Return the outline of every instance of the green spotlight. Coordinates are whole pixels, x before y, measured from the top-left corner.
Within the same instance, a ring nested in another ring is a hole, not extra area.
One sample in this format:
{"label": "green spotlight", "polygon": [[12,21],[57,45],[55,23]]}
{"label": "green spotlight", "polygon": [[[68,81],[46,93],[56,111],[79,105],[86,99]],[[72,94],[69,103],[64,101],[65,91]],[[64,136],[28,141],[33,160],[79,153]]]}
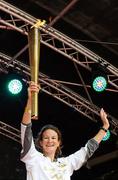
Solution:
{"label": "green spotlight", "polygon": [[12,79],[8,84],[8,89],[11,93],[15,95],[21,92],[23,86],[20,80],[16,79]]}
{"label": "green spotlight", "polygon": [[105,77],[101,76],[97,76],[97,78],[96,76],[92,83],[92,86],[95,91],[100,92],[104,91],[106,89],[107,85],[107,81]]}
{"label": "green spotlight", "polygon": [[108,129],[105,135],[102,140],[103,141],[107,141],[110,137],[110,131]]}
{"label": "green spotlight", "polygon": [[95,64],[92,68],[92,78],[91,85],[94,91],[99,92],[103,92],[106,88],[108,84],[107,70],[106,67],[99,64]]}

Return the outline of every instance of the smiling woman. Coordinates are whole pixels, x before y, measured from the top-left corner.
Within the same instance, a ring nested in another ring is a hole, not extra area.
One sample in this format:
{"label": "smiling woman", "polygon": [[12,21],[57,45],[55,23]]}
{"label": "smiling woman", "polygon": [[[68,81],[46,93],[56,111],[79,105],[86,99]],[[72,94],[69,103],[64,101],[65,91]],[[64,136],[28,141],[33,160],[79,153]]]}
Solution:
{"label": "smiling woman", "polygon": [[38,151],[35,146],[33,139],[31,127],[32,127],[31,118],[31,96],[33,92],[39,92],[40,86],[33,82],[31,82],[29,87],[28,90],[28,99],[27,103],[22,120],[21,127],[21,138],[22,146],[21,157],[21,161],[25,162],[27,173],[27,180],[41,180],[39,179],[46,180],[70,180],[71,177],[74,171],[79,169],[82,167],[98,148],[100,143],[105,135],[109,127],[109,123],[107,118],[107,114],[105,113],[103,109],[101,109],[100,114],[101,119],[103,124],[103,126],[96,135],[85,144],[86,145],[74,153],[66,157],[60,156],[61,154],[62,156],[61,151],[62,139],[61,134],[57,127],[56,127],[52,125],[47,125],[42,128],[37,137],[36,144],[40,149],[42,151]]}
{"label": "smiling woman", "polygon": [[[37,143],[35,143],[38,148],[39,146],[40,151],[47,156],[50,156],[50,157],[52,160],[57,158],[58,157],[62,155],[61,149],[62,141],[62,136],[60,130],[56,127],[53,125],[49,124],[47,125],[46,125],[42,128],[37,137],[36,142]],[[46,149],[49,150],[47,149],[51,150],[52,147],[52,154],[53,156],[51,157],[51,153],[47,151],[46,150]],[[55,158],[54,156],[55,153]],[[45,148],[46,146],[47,148]]]}
{"label": "smiling woman", "polygon": [[[48,97],[46,93],[41,95],[40,102],[41,107],[40,112],[41,121],[39,121],[41,128],[41,123],[49,123],[56,124],[59,128],[62,127],[65,136],[66,133],[67,141],[64,137],[65,142],[64,144],[63,153],[66,154],[73,152],[73,147],[77,145],[77,149],[81,143],[81,138],[83,143],[85,136],[88,138],[88,133],[92,133],[96,131],[95,127],[86,117],[86,112],[88,116],[90,114],[89,107],[85,110],[86,104],[89,100],[90,104],[94,104],[100,107],[104,107],[106,111],[116,117],[116,122],[114,119],[110,119],[114,126],[110,128],[117,133],[117,120],[118,118],[117,107],[114,102],[118,99],[118,91],[110,85],[106,88],[113,90],[111,91],[106,90],[106,91],[100,94],[92,91],[93,89],[89,88],[90,72],[88,72],[86,68],[81,67],[81,63],[91,67],[94,63],[94,54],[95,56],[95,63],[99,58],[100,62],[104,58],[108,65],[108,68],[113,67],[109,77],[112,83],[118,85],[117,77],[114,76],[115,70],[118,66],[118,42],[117,44],[118,36],[117,30],[118,14],[118,0],[101,0],[97,1],[93,0],[79,0],[71,9],[50,28],[45,31],[40,30],[42,35],[41,52],[41,61],[40,72],[44,73],[52,79],[63,84],[62,85],[67,85],[65,90],[69,88],[71,93],[74,89],[74,94],[76,93],[82,96],[84,105],[78,105],[74,100],[75,106],[72,99],[72,106],[66,109],[66,104],[58,102],[59,98],[55,98],[55,90],[51,90],[53,97]],[[29,59],[27,50],[23,50],[27,43],[27,37],[23,34],[28,31],[31,24],[37,19],[45,19],[48,24],[54,20],[67,5],[70,2],[66,0],[40,0],[42,1],[34,0],[1,0],[0,4],[6,4],[6,2],[10,3],[9,7],[1,5],[0,18],[1,16],[0,35],[0,45],[1,43],[0,51],[12,57],[8,60],[13,60],[16,56],[19,61],[18,70],[23,61],[24,66],[29,64]],[[19,128],[20,116],[22,116],[23,106],[25,102],[25,96],[20,97],[20,93],[17,97],[3,90],[1,82],[0,83],[0,118],[11,125]],[[111,134],[109,141],[105,142],[104,148],[101,147],[101,154],[110,151],[114,148],[116,149],[115,145],[114,134]],[[64,96],[60,90],[58,94],[66,103],[68,100],[68,96]],[[26,148],[28,155],[30,154],[31,143]],[[90,58],[90,64],[89,61],[89,50],[95,51]],[[76,58],[79,62],[77,70],[74,65]],[[50,90],[50,86],[47,86],[44,82],[46,90]],[[108,172],[107,167],[110,167],[106,162],[105,171]],[[4,63],[2,67],[3,59],[0,63],[1,67],[5,68]],[[85,82],[82,85],[80,74]],[[91,96],[89,96],[84,87],[86,87]],[[28,128],[25,121],[26,131],[26,136]],[[80,110],[81,112],[77,113],[76,107]],[[30,169],[35,169],[32,163]],[[85,46],[83,51],[81,48],[81,45]],[[94,107],[91,110],[96,114]],[[0,167],[0,175],[2,174],[2,170]],[[98,170],[101,170],[102,168],[98,166]],[[28,166],[31,163],[25,162]],[[13,12],[10,10],[11,4]],[[16,8],[20,8],[17,13]],[[101,85],[101,81],[99,81],[98,85]],[[96,171],[96,176],[98,176],[98,171]],[[113,171],[113,162],[111,168]],[[8,62],[6,57],[5,63]],[[114,142],[110,139],[113,137]],[[76,45],[80,42],[80,46]],[[88,55],[84,57],[84,53]],[[42,80],[46,80],[45,76]],[[109,146],[105,146],[107,142]],[[20,178],[24,176],[22,175],[18,177]],[[3,82],[6,82],[3,77]],[[39,175],[40,180],[44,180],[40,177]],[[22,9],[24,12],[20,13]],[[29,108],[28,113],[31,112]],[[43,151],[40,153],[44,155]],[[9,168],[4,162],[5,166]],[[14,176],[15,180],[18,178]],[[67,39],[64,38],[68,35]],[[37,161],[35,164],[38,166]],[[77,179],[81,180],[78,176]],[[5,26],[9,24],[11,26]],[[94,115],[92,112],[92,118]],[[79,139],[79,133],[81,137]],[[76,116],[74,119],[73,115]],[[30,134],[28,138],[32,135]]]}

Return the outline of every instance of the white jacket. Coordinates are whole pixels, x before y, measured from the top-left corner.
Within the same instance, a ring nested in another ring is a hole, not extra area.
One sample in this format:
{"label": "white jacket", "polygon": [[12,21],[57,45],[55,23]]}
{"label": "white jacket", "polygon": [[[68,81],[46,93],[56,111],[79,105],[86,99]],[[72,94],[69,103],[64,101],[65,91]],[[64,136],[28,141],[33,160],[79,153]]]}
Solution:
{"label": "white jacket", "polygon": [[94,152],[98,147],[99,145],[94,139],[90,139],[86,144],[86,145],[76,152],[66,157],[57,158],[57,160],[53,162],[49,159],[51,158],[46,157],[40,152],[37,151],[34,144],[31,127],[33,125],[31,124],[27,125],[21,124],[21,140],[22,144],[21,159],[26,165],[27,175],[27,180],[70,180],[71,175],[72,175],[74,170],[77,170],[81,168],[81,167],[88,159]]}

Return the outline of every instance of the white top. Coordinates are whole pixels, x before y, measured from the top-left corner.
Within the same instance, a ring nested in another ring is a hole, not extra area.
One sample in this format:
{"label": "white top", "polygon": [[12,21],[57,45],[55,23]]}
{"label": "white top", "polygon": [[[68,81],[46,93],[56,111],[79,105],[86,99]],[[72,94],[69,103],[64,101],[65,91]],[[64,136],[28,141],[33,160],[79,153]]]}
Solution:
{"label": "white top", "polygon": [[22,161],[26,164],[27,176],[27,180],[70,180],[71,175],[72,175],[74,170],[78,170],[87,160],[93,153],[98,147],[98,143],[93,139],[89,140],[87,144],[79,150],[73,154],[70,155],[66,157],[58,158],[57,161],[51,161],[50,158],[46,157],[40,152],[37,151],[35,147],[32,135],[31,126],[31,124],[27,125],[28,126],[21,124],[21,139],[22,143],[21,160]]}

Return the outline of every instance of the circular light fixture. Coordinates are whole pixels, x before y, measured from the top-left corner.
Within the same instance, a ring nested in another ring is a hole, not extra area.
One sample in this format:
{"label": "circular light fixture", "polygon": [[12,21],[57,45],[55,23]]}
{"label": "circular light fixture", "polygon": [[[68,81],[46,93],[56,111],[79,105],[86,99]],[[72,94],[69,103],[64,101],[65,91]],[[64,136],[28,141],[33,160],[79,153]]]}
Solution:
{"label": "circular light fixture", "polygon": [[107,141],[110,137],[110,131],[108,129],[105,135],[102,140],[103,141]]}
{"label": "circular light fixture", "polygon": [[99,76],[95,78],[92,83],[93,89],[98,92],[101,92],[105,90],[107,85],[107,81],[105,77],[101,76]]}
{"label": "circular light fixture", "polygon": [[15,95],[21,92],[22,88],[23,85],[22,85],[21,81],[17,79],[15,79],[11,80],[8,84],[8,88],[11,93]]}

